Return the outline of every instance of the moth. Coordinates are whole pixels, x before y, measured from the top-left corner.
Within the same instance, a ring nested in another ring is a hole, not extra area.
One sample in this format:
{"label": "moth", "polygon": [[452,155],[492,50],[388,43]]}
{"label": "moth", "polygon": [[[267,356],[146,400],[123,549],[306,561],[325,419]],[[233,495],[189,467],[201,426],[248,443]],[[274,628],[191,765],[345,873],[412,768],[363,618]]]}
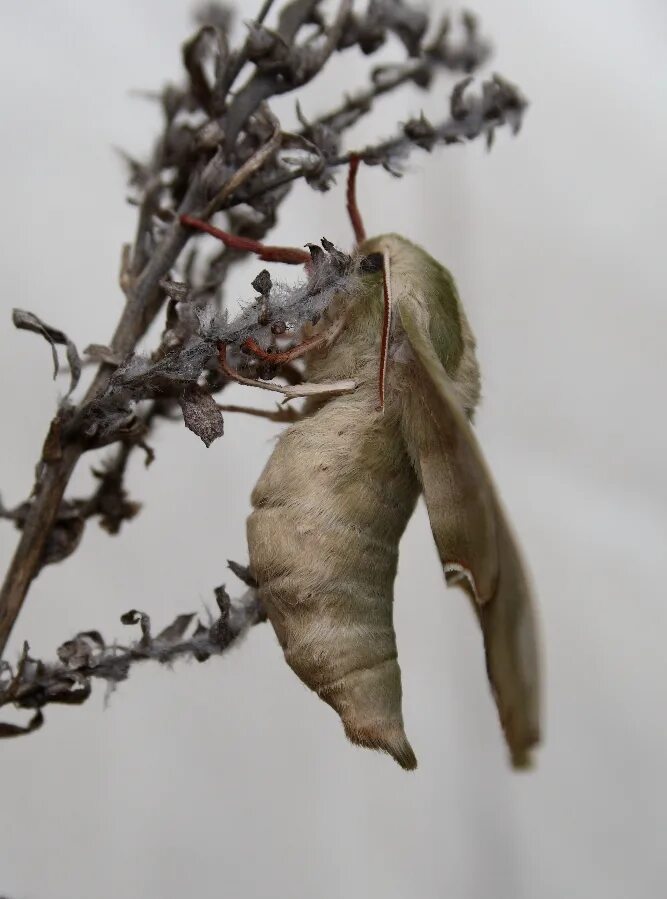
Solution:
{"label": "moth", "polygon": [[[400,538],[422,494],[447,583],[464,589],[482,630],[489,681],[513,766],[526,767],[540,734],[538,645],[531,588],[517,543],[470,423],[480,395],[480,377],[473,336],[451,274],[425,251],[396,233],[366,238],[354,195],[358,160],[351,159],[347,203],[358,244],[352,258],[359,274],[354,288],[333,297],[317,325],[303,330],[300,344],[278,353],[249,340],[245,350],[276,364],[304,356],[307,400],[301,417],[282,433],[252,494],[253,511],[247,522],[250,569],[258,585],[259,595],[289,664],[299,678],[338,713],[350,742],[388,752],[405,769],[415,769],[417,761],[404,729],[401,680],[393,621],[393,591]],[[305,261],[304,251],[262,247],[246,240],[247,248],[275,261]],[[239,240],[193,218],[183,223],[215,233],[233,247]],[[240,376],[230,366],[223,345],[220,360],[228,374],[246,383],[267,384]]]}

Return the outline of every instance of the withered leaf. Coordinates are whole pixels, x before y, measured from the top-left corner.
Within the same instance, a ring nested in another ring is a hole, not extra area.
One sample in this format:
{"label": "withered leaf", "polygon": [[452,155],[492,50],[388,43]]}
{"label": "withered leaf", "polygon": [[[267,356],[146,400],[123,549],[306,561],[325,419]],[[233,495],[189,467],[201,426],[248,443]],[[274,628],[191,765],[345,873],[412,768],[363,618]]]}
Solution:
{"label": "withered leaf", "polygon": [[12,313],[12,321],[16,328],[30,331],[42,335],[51,345],[54,367],[54,380],[59,370],[59,363],[56,348],[56,344],[64,345],[70,370],[70,385],[67,396],[71,394],[78,384],[81,372],[81,361],[75,345],[65,333],[44,323],[39,317],[28,311],[15,308]]}
{"label": "withered leaf", "polygon": [[75,670],[89,666],[96,652],[104,648],[105,644],[101,634],[95,630],[77,634],[74,638],[63,643],[57,650],[58,657],[63,664],[69,668]]}
{"label": "withered leaf", "polygon": [[173,622],[162,630],[154,640],[161,641],[172,642],[182,637],[186,631],[195,616],[194,613],[179,614]]}
{"label": "withered leaf", "polygon": [[[199,662],[204,662],[210,657],[210,653],[205,649],[195,645],[193,652],[195,659]],[[208,635],[208,628],[203,625],[199,620],[193,634],[193,640],[202,639]]]}
{"label": "withered leaf", "polygon": [[299,29],[315,12],[319,0],[293,0],[285,6],[280,11],[277,31],[285,41],[292,42]]}
{"label": "withered leaf", "polygon": [[321,243],[324,249],[329,256],[332,263],[342,272],[350,268],[352,261],[351,257],[337,249],[333,243],[323,236],[321,239]]}
{"label": "withered leaf", "polygon": [[108,463],[100,468],[91,470],[94,477],[98,479],[100,483],[94,495],[91,512],[100,516],[100,526],[113,536],[119,532],[123,522],[128,521],[135,517],[141,509],[141,503],[130,500],[123,483],[123,469],[112,463]]}
{"label": "withered leaf", "polygon": [[215,598],[219,609],[219,617],[210,628],[209,635],[212,641],[221,646],[227,645],[233,637],[229,623],[231,603],[229,595],[224,585],[222,585],[214,589]]}
{"label": "withered leaf", "polygon": [[27,734],[39,728],[43,724],[44,718],[43,713],[38,709],[30,720],[27,725],[23,726],[12,724],[5,722],[0,722],[0,738],[7,738]]}
{"label": "withered leaf", "polygon": [[464,98],[464,92],[473,80],[471,76],[467,76],[455,85],[450,96],[450,112],[453,119],[457,121],[464,120],[469,110],[468,104]]}
{"label": "withered leaf", "polygon": [[133,625],[139,623],[142,631],[142,638],[139,644],[145,647],[149,645],[151,641],[151,623],[150,616],[136,609],[132,609],[121,615],[120,619],[123,624],[128,625]]}
{"label": "withered leaf", "polygon": [[85,520],[82,516],[63,508],[47,540],[41,560],[41,565],[53,564],[62,561],[74,552],[80,543],[85,527]]}
{"label": "withered leaf", "polygon": [[187,300],[190,290],[189,286],[186,282],[176,281],[164,277],[159,283],[160,286],[165,292],[170,299],[176,302],[183,302]]}
{"label": "withered leaf", "polygon": [[161,396],[172,396],[182,388],[190,386],[201,374],[207,362],[215,351],[209,342],[195,335],[185,345],[170,350],[155,363],[142,365],[135,360],[130,360],[118,369],[111,383],[111,391],[126,391],[128,396],[134,399],[146,399]]}
{"label": "withered leaf", "polygon": [[195,385],[186,389],[179,397],[179,401],[183,414],[184,422],[187,428],[200,437],[207,447],[224,432],[224,427],[222,414],[214,398],[205,390],[197,385]]}
{"label": "withered leaf", "polygon": [[263,26],[257,27],[250,25],[246,46],[247,57],[260,68],[266,68],[277,63],[284,62],[289,54],[290,47],[277,33]]}
{"label": "withered leaf", "polygon": [[[48,686],[45,691],[47,703],[54,703],[68,705],[78,705],[84,703],[89,697],[92,691],[92,685],[88,679],[80,676],[80,680],[73,680],[68,683],[62,681],[57,684],[53,684]],[[73,676],[77,672],[72,672]]]}
{"label": "withered leaf", "polygon": [[[63,501],[61,505],[55,522],[44,547],[40,561],[40,567],[61,561],[69,556],[79,545],[85,526],[85,519],[78,504],[74,502]],[[20,531],[24,528],[31,506],[31,500],[21,503],[12,509],[7,509],[0,499],[0,518],[11,520]]]}
{"label": "withered leaf", "polygon": [[249,567],[241,564],[232,560],[227,560],[228,568],[245,584],[250,587],[255,588],[257,587],[257,582],[251,573]]}
{"label": "withered leaf", "polygon": [[[222,99],[218,94],[223,81],[224,70],[229,54],[226,37],[226,31],[213,24],[204,24],[196,34],[182,46],[183,61],[189,75],[191,92],[198,104],[211,113],[219,112]],[[212,85],[206,73],[209,66],[213,69],[214,77]]]}
{"label": "withered leaf", "polygon": [[255,278],[252,282],[252,287],[263,297],[268,297],[272,288],[272,281],[268,270],[263,269]]}
{"label": "withered leaf", "polygon": [[436,133],[432,124],[427,120],[422,112],[418,119],[414,118],[404,124],[403,129],[406,136],[418,146],[430,153],[436,138]]}
{"label": "withered leaf", "polygon": [[371,0],[368,11],[368,19],[376,19],[396,35],[411,56],[419,56],[421,42],[428,25],[428,16],[422,10],[416,9],[406,4],[401,0]]}

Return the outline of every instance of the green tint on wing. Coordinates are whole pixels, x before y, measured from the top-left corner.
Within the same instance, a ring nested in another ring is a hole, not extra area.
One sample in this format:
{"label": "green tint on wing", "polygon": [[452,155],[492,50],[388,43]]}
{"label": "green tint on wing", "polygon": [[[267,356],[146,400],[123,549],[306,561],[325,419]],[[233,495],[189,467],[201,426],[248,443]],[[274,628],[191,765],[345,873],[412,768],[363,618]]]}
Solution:
{"label": "green tint on wing", "polygon": [[403,434],[420,479],[438,552],[450,581],[465,577],[471,586],[484,639],[488,675],[514,765],[521,768],[529,763],[529,749],[539,741],[539,677],[536,634],[531,593],[520,555],[477,441],[450,380],[429,338],[428,298],[416,292],[413,285],[396,295],[399,318],[415,357],[403,403]]}

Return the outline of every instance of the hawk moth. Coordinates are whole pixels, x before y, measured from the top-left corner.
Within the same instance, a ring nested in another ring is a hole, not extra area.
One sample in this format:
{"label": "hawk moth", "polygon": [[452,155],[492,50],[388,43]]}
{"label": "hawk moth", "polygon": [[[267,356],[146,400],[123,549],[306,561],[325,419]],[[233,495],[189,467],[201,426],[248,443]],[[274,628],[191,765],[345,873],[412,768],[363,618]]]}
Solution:
{"label": "hawk moth", "polygon": [[[402,712],[402,689],[392,617],[393,591],[400,538],[422,493],[447,582],[467,592],[483,634],[487,672],[513,766],[529,765],[531,748],[539,741],[539,670],[535,619],[531,590],[519,550],[470,423],[481,389],[475,342],[451,274],[425,251],[396,233],[366,239],[354,196],[355,160],[348,184],[348,205],[358,242],[354,260],[376,260],[361,271],[354,292],[336,296],[315,328],[306,329],[304,343],[286,354],[274,353],[276,363],[303,353],[310,391],[301,418],[282,434],[252,494],[253,511],[247,522],[250,567],[262,602],[292,670],[338,713],[351,742],[386,751],[406,770],[418,764],[405,733]],[[331,394],[326,384],[353,382],[353,392]],[[255,344],[251,348],[264,359],[272,354]],[[266,258],[281,258],[274,247]]]}

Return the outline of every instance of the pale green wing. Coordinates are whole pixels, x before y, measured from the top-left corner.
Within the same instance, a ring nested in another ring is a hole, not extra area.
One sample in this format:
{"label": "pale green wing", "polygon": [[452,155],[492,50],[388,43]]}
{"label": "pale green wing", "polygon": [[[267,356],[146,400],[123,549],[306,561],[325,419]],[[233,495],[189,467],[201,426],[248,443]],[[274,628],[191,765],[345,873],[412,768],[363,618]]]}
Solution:
{"label": "pale green wing", "polygon": [[415,292],[414,284],[397,299],[398,315],[415,359],[403,367],[409,372],[407,388],[403,392],[403,427],[405,439],[420,479],[436,544],[449,581],[468,581],[483,632],[488,676],[515,767],[529,764],[529,749],[539,741],[539,677],[536,628],[530,587],[519,552],[478,443],[450,380],[429,338],[427,299]]}

